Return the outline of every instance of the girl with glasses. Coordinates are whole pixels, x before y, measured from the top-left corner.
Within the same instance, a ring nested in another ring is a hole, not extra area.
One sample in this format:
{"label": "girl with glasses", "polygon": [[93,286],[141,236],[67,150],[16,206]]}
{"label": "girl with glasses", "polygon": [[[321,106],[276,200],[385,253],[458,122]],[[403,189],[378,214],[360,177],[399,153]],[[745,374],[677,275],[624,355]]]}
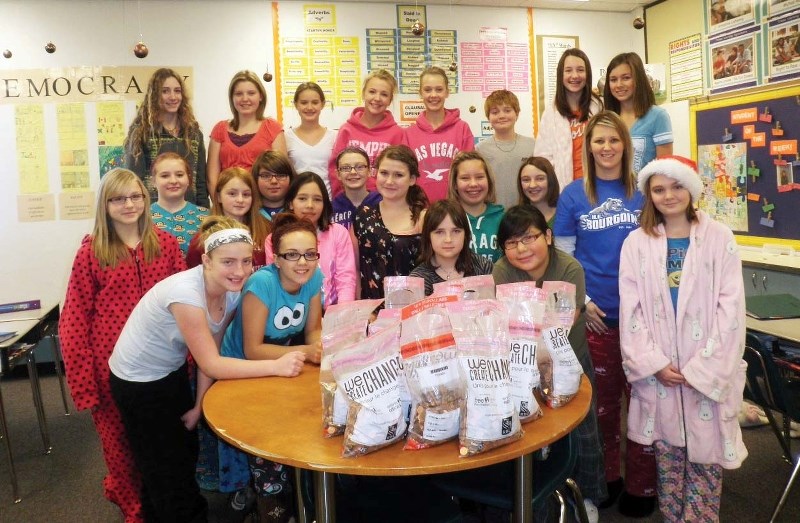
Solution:
{"label": "girl with glasses", "polygon": [[[555,248],[553,234],[542,213],[536,207],[519,205],[509,209],[501,221],[498,232],[498,240],[504,255],[494,266],[492,274],[496,284],[535,281],[539,288],[544,281],[566,281],[575,285],[577,306],[574,322],[568,336],[570,342],[593,389],[592,405],[587,416],[575,429],[579,444],[579,456],[573,477],[577,482],[584,497],[586,511],[590,521],[598,521],[597,504],[606,497],[606,491],[601,442],[596,411],[595,374],[587,343],[585,324],[586,318],[585,309],[579,305],[584,302],[585,294],[584,270],[575,258]],[[537,514],[536,521],[543,521],[551,519]]]}
{"label": "girl with glasses", "polygon": [[370,175],[370,157],[361,147],[350,146],[342,150],[336,158],[337,177],[343,189],[332,201],[333,213],[332,222],[340,224],[350,230],[357,208],[362,205],[373,206],[381,200],[380,192],[367,190],[367,180]]}
{"label": "girl with glasses", "polygon": [[[322,283],[323,275],[318,266],[319,255],[316,224],[287,212],[275,216],[271,244],[275,258],[273,263],[253,274],[244,285],[242,302],[223,340],[222,355],[251,360],[276,360],[292,350],[303,352],[306,361],[318,364],[321,356]],[[257,502],[262,519],[266,521],[266,513],[276,511],[283,515],[278,521],[288,521],[293,511],[292,499],[289,493],[290,469],[282,465],[244,454],[227,445],[220,445],[221,471],[225,482],[247,483],[251,473],[258,495]]]}
{"label": "girl with glasses", "polygon": [[141,500],[141,479],[134,462],[118,410],[111,397],[108,361],[125,322],[141,297],[159,281],[186,268],[185,261],[175,238],[168,233],[154,228],[149,211],[149,195],[141,179],[130,170],[114,169],[105,175],[100,182],[93,233],[84,238],[75,257],[59,322],[59,330],[67,377],[73,400],[77,410],[89,409],[100,439],[108,473],[103,482],[105,497],[119,506],[127,523],[145,521]]}
{"label": "girl with glasses", "polygon": [[357,246],[356,257],[360,274],[360,294],[362,299],[383,298],[383,278],[387,276],[408,276],[414,267],[419,255],[422,225],[428,201],[424,192],[416,183],[419,177],[418,165],[415,153],[405,145],[387,147],[377,159],[377,188],[383,199],[374,206],[361,206],[356,215],[351,233]]}
{"label": "girl with glasses", "polygon": [[411,271],[410,276],[422,277],[425,282],[425,296],[433,294],[433,284],[470,276],[492,274],[492,262],[488,259],[477,255],[469,247],[471,239],[470,225],[466,213],[458,203],[450,199],[446,199],[434,203],[427,211],[423,222],[419,264]]}
{"label": "girl with glasses", "polygon": [[631,168],[633,151],[627,126],[617,114],[611,111],[601,111],[587,122],[583,154],[586,176],[567,185],[559,198],[554,229],[557,247],[578,259],[586,274],[586,325],[589,348],[595,368],[605,370],[597,373],[598,415],[602,436],[609,498],[601,507],[613,505],[621,495],[619,511],[630,517],[644,517],[655,509],[655,462],[652,448],[629,440],[626,449],[625,480],[620,475],[621,448],[620,435],[621,397],[629,391],[622,366],[619,329],[619,256],[623,242],[631,232],[636,229],[643,202],[642,194],[637,191],[635,177]]}
{"label": "girl with glasses", "polygon": [[287,128],[285,134],[288,156],[295,171],[300,172],[310,171],[316,173],[323,179],[328,193],[330,194],[330,182],[328,178],[328,166],[337,132],[320,124],[320,116],[326,102],[325,95],[321,87],[313,82],[304,82],[298,86],[295,92],[293,102],[300,118],[300,126]]}
{"label": "girl with glasses", "polygon": [[158,68],[150,78],[144,98],[130,127],[124,143],[125,151],[124,165],[138,175],[144,182],[152,200],[156,195],[156,188],[152,173],[155,159],[162,153],[173,152],[184,158],[193,175],[190,185],[187,190],[187,200],[205,208],[209,203],[209,193],[206,176],[206,153],[203,135],[195,118],[183,77],[170,68]]}
{"label": "girl with glasses", "polygon": [[158,194],[158,201],[151,204],[150,210],[155,226],[168,232],[175,236],[184,255],[188,252],[189,245],[192,238],[198,231],[203,220],[209,213],[208,208],[198,206],[191,202],[186,201],[185,196],[192,182],[192,174],[188,162],[181,156],[176,153],[168,152],[159,155],[153,163],[152,175]]}
{"label": "girl with glasses", "polygon": [[228,93],[232,119],[218,122],[211,131],[208,154],[208,174],[209,190],[212,194],[216,190],[217,178],[222,170],[235,166],[250,170],[257,156],[265,150],[272,150],[287,155],[286,139],[280,123],[264,114],[267,101],[266,91],[259,77],[251,71],[243,70],[235,74],[229,85]]}
{"label": "girl with glasses", "polygon": [[[355,266],[354,249],[349,233],[341,224],[331,223],[332,207],[323,181],[319,175],[311,172],[305,172],[297,175],[289,189],[286,198],[288,210],[298,217],[305,219],[316,225],[320,256],[318,264],[324,276],[322,300],[323,309],[332,304],[348,302],[355,300],[357,274]],[[265,244],[267,263],[271,263],[274,259],[271,237],[267,237]]]}
{"label": "girl with glasses", "polygon": [[[207,521],[207,505],[195,479],[195,465],[198,453],[196,426],[202,415],[202,399],[214,379],[233,379],[269,376],[296,376],[302,368],[304,357],[299,351],[289,353],[274,361],[244,361],[220,356],[219,345],[226,328],[236,310],[242,288],[252,269],[252,238],[245,226],[229,218],[214,216],[203,223],[203,265],[176,274],[160,282],[145,294],[130,314],[108,362],[113,399],[120,411],[137,466],[142,475],[147,521]],[[189,352],[198,368],[197,394],[193,399],[187,361]]]}
{"label": "girl with glasses", "polygon": [[261,198],[260,214],[267,220],[271,220],[273,216],[284,210],[286,199],[286,193],[296,174],[295,170],[286,155],[276,151],[265,151],[258,156],[253,165],[251,171],[253,179],[257,182],[258,192]]}
{"label": "girl with glasses", "polygon": [[[263,242],[271,230],[271,225],[259,211],[260,207],[260,201],[257,184],[249,172],[241,168],[234,167],[222,171],[219,176],[216,190],[212,195],[212,216],[225,216],[233,219],[247,226],[251,232],[254,241],[253,250],[253,269],[257,270],[266,264]],[[199,232],[191,241],[187,255],[187,263],[190,268],[201,264],[203,251],[202,236]]]}

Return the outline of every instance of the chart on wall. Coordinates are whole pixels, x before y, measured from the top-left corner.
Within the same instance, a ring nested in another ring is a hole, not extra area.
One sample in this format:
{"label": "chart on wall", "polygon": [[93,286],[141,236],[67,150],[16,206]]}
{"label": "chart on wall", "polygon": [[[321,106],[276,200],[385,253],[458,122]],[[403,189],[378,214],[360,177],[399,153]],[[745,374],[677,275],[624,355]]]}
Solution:
{"label": "chart on wall", "polygon": [[692,107],[695,119],[698,167],[704,182],[704,189],[699,204],[702,209],[737,232],[753,236],[794,239],[800,239],[800,221],[796,219],[800,198],[800,155],[797,150],[800,137],[800,88],[793,87],[722,102],[710,102]]}

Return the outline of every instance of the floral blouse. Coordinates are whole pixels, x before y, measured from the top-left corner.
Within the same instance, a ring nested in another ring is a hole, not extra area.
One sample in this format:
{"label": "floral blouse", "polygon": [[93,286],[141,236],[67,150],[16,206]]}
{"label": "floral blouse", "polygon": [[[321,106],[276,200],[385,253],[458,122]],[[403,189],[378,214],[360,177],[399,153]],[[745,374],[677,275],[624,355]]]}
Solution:
{"label": "floral blouse", "polygon": [[421,234],[417,231],[409,231],[409,234],[394,234],[387,229],[382,219],[379,202],[372,206],[362,206],[356,214],[353,227],[358,242],[359,252],[361,291],[361,299],[384,298],[383,279],[387,276],[407,276],[416,265],[421,245]]}

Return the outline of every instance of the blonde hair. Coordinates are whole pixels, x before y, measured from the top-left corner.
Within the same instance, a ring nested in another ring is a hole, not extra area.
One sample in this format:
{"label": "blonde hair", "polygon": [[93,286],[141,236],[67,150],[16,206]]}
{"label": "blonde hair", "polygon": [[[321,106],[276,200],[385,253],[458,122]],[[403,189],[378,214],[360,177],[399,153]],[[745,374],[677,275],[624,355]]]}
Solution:
{"label": "blonde hair", "polygon": [[440,76],[444,81],[446,89],[449,89],[449,80],[445,71],[441,67],[435,66],[427,66],[422,72],[419,77],[420,85],[420,91],[422,87],[422,81],[425,76]]}
{"label": "blonde hair", "polygon": [[390,72],[384,69],[378,69],[370,72],[364,81],[362,89],[362,98],[366,90],[369,81],[373,79],[378,79],[387,82],[390,86],[391,95],[390,102],[393,100],[394,95],[397,91],[398,87],[396,78]]}
{"label": "blonde hair", "polygon": [[252,235],[254,243],[254,249],[259,250],[263,249],[265,239],[271,231],[271,226],[269,221],[261,215],[260,211],[261,205],[261,199],[257,184],[253,176],[246,170],[240,167],[230,167],[222,171],[219,176],[215,192],[212,196],[213,207],[212,210],[212,216],[224,216],[224,210],[220,200],[220,195],[226,185],[233,179],[239,179],[244,182],[251,191],[252,197],[252,203],[250,209],[245,217],[245,224],[249,229]]}
{"label": "blonde hair", "polygon": [[635,177],[632,168],[633,149],[630,134],[626,125],[614,111],[603,110],[591,118],[585,127],[582,155],[584,174],[584,188],[587,198],[592,205],[597,204],[596,164],[590,152],[593,131],[599,125],[609,127],[616,131],[624,146],[621,166],[620,183],[624,186],[626,198],[630,199],[637,190]]}
{"label": "blonde hair", "polygon": [[233,101],[233,94],[237,84],[241,82],[248,82],[253,83],[261,96],[261,100],[256,111],[256,118],[260,121],[264,119],[264,113],[267,101],[267,94],[265,89],[257,75],[253,72],[248,70],[243,70],[236,73],[233,77],[229,85],[228,93],[229,99],[229,104],[233,117],[230,123],[230,127],[236,132],[239,127],[239,116]]}
{"label": "blonde hair", "polygon": [[107,173],[102,179],[99,187],[96,207],[95,222],[92,234],[92,249],[102,268],[109,267],[116,267],[120,262],[130,259],[130,250],[117,234],[113,221],[108,212],[109,199],[118,196],[129,196],[122,193],[126,187],[135,184],[143,196],[143,211],[137,223],[146,264],[151,262],[161,253],[157,235],[153,226],[150,210],[150,195],[139,177],[129,169],[115,168]]}

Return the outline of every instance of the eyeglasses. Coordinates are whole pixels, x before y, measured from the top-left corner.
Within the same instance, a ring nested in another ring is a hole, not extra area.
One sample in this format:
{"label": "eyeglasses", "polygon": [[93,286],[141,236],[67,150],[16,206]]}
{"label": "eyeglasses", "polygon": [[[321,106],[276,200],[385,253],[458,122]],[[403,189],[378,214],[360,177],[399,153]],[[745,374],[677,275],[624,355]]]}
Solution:
{"label": "eyeglasses", "polygon": [[121,206],[126,204],[128,200],[135,204],[141,203],[144,199],[144,194],[139,193],[128,196],[118,196],[110,198],[107,201],[112,204],[117,206]]}
{"label": "eyeglasses", "polygon": [[512,250],[517,249],[519,244],[521,243],[526,246],[531,244],[540,238],[544,233],[540,233],[536,234],[527,234],[517,239],[511,239],[504,242],[504,250]]}
{"label": "eyeglasses", "polygon": [[268,181],[271,179],[274,179],[280,181],[287,179],[291,175],[284,173],[265,172],[267,173],[259,173],[257,177],[261,180]]}
{"label": "eyeglasses", "polygon": [[363,174],[369,171],[369,166],[365,164],[361,164],[357,165],[345,165],[339,166],[337,170],[341,174],[347,174],[354,170],[359,174]]}
{"label": "eyeglasses", "polygon": [[287,261],[294,262],[298,261],[302,257],[309,261],[314,261],[319,260],[320,256],[320,252],[308,252],[304,253],[294,252],[286,252],[288,253],[277,254],[277,256],[282,258]]}

